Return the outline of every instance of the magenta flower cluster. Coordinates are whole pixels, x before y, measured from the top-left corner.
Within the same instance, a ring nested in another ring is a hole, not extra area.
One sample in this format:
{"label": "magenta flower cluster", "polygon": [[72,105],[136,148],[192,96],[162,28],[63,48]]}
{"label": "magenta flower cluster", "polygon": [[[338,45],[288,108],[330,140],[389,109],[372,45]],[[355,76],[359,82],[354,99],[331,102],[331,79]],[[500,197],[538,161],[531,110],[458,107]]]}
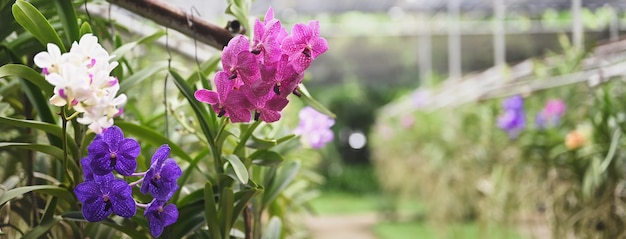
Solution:
{"label": "magenta flower cluster", "polygon": [[[175,181],[182,175],[182,170],[173,159],[169,158],[170,147],[166,144],[159,147],[152,158],[150,167],[145,173],[135,173],[137,165],[136,159],[140,153],[140,146],[136,140],[124,137],[122,130],[118,127],[113,126],[104,130],[103,134],[98,134],[88,147],[88,155],[81,160],[84,176],[84,182],[77,185],[74,191],[77,198],[82,204],[82,212],[85,219],[91,222],[101,221],[113,214],[127,218],[134,216],[138,207],[145,208],[144,216],[147,220],[150,231],[154,237],[158,237],[163,231],[164,227],[174,223],[178,217],[178,210],[174,204],[166,204],[179,187]],[[141,183],[140,192],[146,194],[150,194],[154,199],[147,204],[136,202],[132,194],[132,188]],[[130,183],[114,175],[114,171],[123,176],[138,176],[143,177],[136,181]]]}
{"label": "magenta flower cluster", "polygon": [[505,131],[511,139],[517,138],[517,137],[521,131],[525,128],[526,124],[524,108],[524,100],[521,96],[517,95],[509,98],[503,101],[503,105],[504,113],[498,118],[497,123],[498,127]]}
{"label": "magenta flower cluster", "polygon": [[267,12],[263,22],[257,19],[254,25],[254,34],[251,45],[248,38],[242,35],[234,37],[222,51],[222,62],[223,70],[216,73],[214,81],[216,87],[215,91],[204,89],[197,90],[194,95],[197,100],[211,105],[213,110],[220,116],[228,116],[232,122],[249,122],[252,118],[268,122],[274,122],[280,119],[282,109],[289,103],[287,96],[293,92],[297,94],[297,89],[303,78],[304,72],[319,55],[327,51],[328,47],[326,39],[320,37],[319,21],[311,21],[307,24],[298,23],[293,26],[292,32],[290,36],[277,18],[275,18],[271,7]]}

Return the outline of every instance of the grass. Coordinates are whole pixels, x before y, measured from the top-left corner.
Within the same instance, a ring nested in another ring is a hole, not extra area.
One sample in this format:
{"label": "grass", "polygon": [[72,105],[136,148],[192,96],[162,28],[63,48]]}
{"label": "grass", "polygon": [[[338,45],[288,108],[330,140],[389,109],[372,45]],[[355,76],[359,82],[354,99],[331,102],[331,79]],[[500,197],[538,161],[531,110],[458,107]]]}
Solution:
{"label": "grass", "polygon": [[321,215],[354,214],[368,212],[375,212],[382,208],[384,201],[381,196],[372,194],[360,195],[337,192],[322,192],[322,195],[311,202],[311,205],[315,212]]}

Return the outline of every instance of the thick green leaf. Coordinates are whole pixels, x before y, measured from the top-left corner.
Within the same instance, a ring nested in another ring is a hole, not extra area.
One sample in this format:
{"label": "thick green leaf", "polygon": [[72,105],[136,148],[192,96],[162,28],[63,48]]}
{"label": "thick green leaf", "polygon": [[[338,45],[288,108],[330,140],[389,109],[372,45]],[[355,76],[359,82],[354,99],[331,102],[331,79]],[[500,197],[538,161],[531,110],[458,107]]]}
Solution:
{"label": "thick green leaf", "polygon": [[299,88],[298,89],[301,94],[301,98],[305,103],[313,108],[319,112],[328,116],[332,118],[336,118],[336,115],[329,110],[320,103],[313,98],[303,84],[300,84]]}
{"label": "thick green leaf", "polygon": [[[47,154],[52,156],[56,158],[62,162],[63,156],[63,150],[57,147],[50,145],[36,144],[28,143],[6,142],[0,142],[0,148],[5,147],[18,148],[30,150],[39,152]],[[78,174],[79,169],[74,160],[68,160],[68,164],[72,173]]]}
{"label": "thick green leaf", "polygon": [[43,222],[26,233],[22,238],[23,239],[35,239],[39,238],[49,232],[53,226],[55,226],[62,218],[59,216],[55,216]]}
{"label": "thick green leaf", "polygon": [[153,75],[163,70],[167,69],[168,63],[166,62],[158,62],[154,63],[147,67],[142,69],[123,80],[120,84],[120,92],[127,92],[132,86],[137,84],[149,78]]}
{"label": "thick green leaf", "polygon": [[250,159],[252,159],[252,163],[256,165],[265,166],[274,166],[279,164],[285,160],[283,156],[280,154],[276,152],[267,150],[258,150],[249,156]]}
{"label": "thick green leaf", "polygon": [[[16,119],[0,116],[0,124],[6,124],[21,127],[25,127],[34,129],[41,130],[56,137],[60,139],[62,135],[62,128],[54,124],[47,123],[34,120],[26,120]],[[78,158],[78,147],[76,143],[72,137],[68,135],[68,147],[72,155],[76,155]],[[60,147],[60,146],[55,144],[55,146]]]}
{"label": "thick green leaf", "polygon": [[85,34],[91,33],[93,32],[91,26],[88,22],[83,22],[81,26],[80,27],[80,34],[78,35],[82,35],[81,36]]}
{"label": "thick green leaf", "polygon": [[200,102],[196,100],[194,94],[195,92],[176,71],[170,70],[170,74],[173,76],[175,84],[179,89],[181,93],[187,99],[195,114],[197,118],[197,122],[199,123],[204,134],[213,151],[215,149],[215,145],[213,145],[214,135],[215,134],[211,129],[217,129],[217,121],[215,117],[210,117],[205,107],[202,106]]}
{"label": "thick green leaf", "polygon": [[231,154],[223,157],[224,158],[230,163],[237,177],[240,181],[243,184],[247,184],[249,179],[249,174],[246,167],[245,166],[241,160],[235,155]]}
{"label": "thick green leaf", "polygon": [[80,37],[79,34],[79,30],[76,13],[73,5],[71,0],[55,0],[55,5],[65,32],[68,42],[78,41]]}
{"label": "thick green leaf", "polygon": [[57,204],[58,200],[58,198],[56,197],[49,198],[49,199],[41,219],[40,222],[41,223],[45,223],[45,222],[53,219]]}
{"label": "thick green leaf", "polygon": [[219,226],[218,222],[217,204],[215,200],[215,195],[213,191],[213,187],[211,183],[207,181],[204,188],[204,216],[212,236],[212,239],[221,239],[222,237],[220,233]]}
{"label": "thick green leaf", "polygon": [[67,212],[62,212],[64,213],[60,216],[64,219],[63,220],[75,221],[82,222],[88,222],[84,217],[82,213],[82,211],[65,211]]}
{"label": "thick green leaf", "polygon": [[53,95],[53,86],[46,81],[42,75],[31,68],[24,65],[18,64],[7,64],[0,67],[0,78],[5,78],[11,76],[19,77],[23,79],[27,80],[35,85],[44,92],[44,95]]}
{"label": "thick green leaf", "polygon": [[12,6],[12,10],[14,17],[18,23],[34,36],[41,44],[45,46],[49,43],[53,43],[57,45],[61,50],[61,52],[66,52],[66,49],[61,40],[55,29],[51,26],[48,20],[44,17],[42,13],[37,10],[32,4],[26,1],[22,0],[17,0],[15,4]]}
{"label": "thick green leaf", "polygon": [[262,139],[252,135],[251,140],[247,142],[246,147],[256,149],[268,149],[273,147],[277,145],[277,140],[273,139]]}
{"label": "thick green leaf", "polygon": [[228,187],[224,187],[220,195],[218,215],[218,219],[221,224],[221,231],[223,238],[229,238],[230,232],[232,226],[231,222],[233,217],[234,203],[234,193],[232,188]]}
{"label": "thick green leaf", "polygon": [[102,224],[106,225],[119,231],[127,235],[131,238],[138,239],[147,239],[149,238],[146,234],[142,233],[135,228],[122,225],[120,225],[112,221],[108,220],[109,221],[103,221]]}
{"label": "thick green leaf", "polygon": [[[40,191],[50,194],[55,194],[55,196],[63,194],[63,192],[69,192],[67,189],[56,185],[37,185],[33,186],[29,186],[19,187],[8,191],[0,197],[0,209],[9,201],[19,196],[22,196],[23,194],[35,191]],[[46,191],[41,191],[43,190],[48,190]]]}
{"label": "thick green leaf", "polygon": [[270,203],[288,186],[298,173],[301,166],[301,163],[297,161],[293,161],[285,165],[278,173],[275,179],[268,185],[266,185],[266,191],[263,196],[262,209]]}
{"label": "thick green leaf", "polygon": [[141,139],[149,142],[155,145],[169,144],[172,154],[177,156],[190,163],[192,162],[192,158],[181,148],[178,145],[159,133],[150,128],[143,126],[138,125],[123,121],[116,121],[116,125],[122,129],[126,134],[135,136]]}

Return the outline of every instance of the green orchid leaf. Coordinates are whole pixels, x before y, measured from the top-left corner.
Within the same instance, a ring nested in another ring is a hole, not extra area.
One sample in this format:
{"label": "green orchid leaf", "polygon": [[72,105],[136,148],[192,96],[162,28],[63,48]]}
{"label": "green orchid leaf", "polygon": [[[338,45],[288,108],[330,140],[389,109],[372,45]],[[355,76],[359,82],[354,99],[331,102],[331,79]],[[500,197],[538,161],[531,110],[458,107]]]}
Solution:
{"label": "green orchid leaf", "polygon": [[1,196],[0,197],[0,208],[4,207],[7,202],[15,198],[23,195],[23,194],[35,191],[39,191],[42,193],[49,194],[55,196],[60,196],[64,199],[68,199],[67,194],[70,194],[69,196],[72,197],[70,192],[69,192],[67,188],[64,188],[57,185],[36,185],[34,186],[29,186],[19,187],[8,191]]}
{"label": "green orchid leaf", "polygon": [[218,220],[221,224],[220,230],[223,238],[229,238],[230,232],[232,226],[231,222],[233,218],[234,202],[234,193],[232,188],[228,187],[224,187],[220,195],[218,215]]}
{"label": "green orchid leaf", "polygon": [[256,149],[268,149],[273,147],[277,145],[277,140],[273,139],[262,139],[252,135],[250,140],[246,143],[246,147]]}
{"label": "green orchid leaf", "polygon": [[49,43],[56,44],[61,50],[62,53],[67,51],[55,29],[51,25],[48,20],[44,17],[42,13],[37,10],[32,4],[26,1],[22,0],[17,0],[12,7],[12,11],[15,19],[18,23],[34,36],[41,44],[45,46]]}
{"label": "green orchid leaf", "polygon": [[[7,142],[0,142],[0,148],[6,147],[15,148],[25,149],[39,152],[50,155],[61,161],[64,157],[63,150],[55,146],[50,145],[36,144],[29,143]],[[80,171],[74,160],[68,160],[68,164],[72,173],[78,174]]]}
{"label": "green orchid leaf", "polygon": [[276,152],[267,150],[258,150],[249,156],[250,159],[252,159],[252,163],[256,165],[263,166],[275,166],[281,163],[285,160],[283,156],[280,154]]}
{"label": "green orchid leaf", "polygon": [[271,182],[266,185],[266,191],[263,195],[262,204],[262,208],[268,205],[291,183],[299,171],[301,166],[301,163],[297,161],[293,161],[283,166],[278,172],[275,178]]}
{"label": "green orchid leaf", "polygon": [[57,11],[61,20],[68,42],[72,43],[79,40],[80,36],[79,37],[79,32],[80,32],[77,20],[78,19],[72,1],[61,0],[59,1],[54,1],[56,6]]}
{"label": "green orchid leaf", "polygon": [[215,132],[212,131],[212,129],[217,129],[217,121],[215,117],[210,117],[205,107],[201,105],[201,102],[197,101],[194,96],[195,90],[194,91],[176,71],[170,70],[170,74],[173,76],[175,84],[179,89],[181,93],[187,99],[195,113],[197,121],[200,125],[202,130],[205,135],[207,140],[212,148],[215,149],[213,142]]}
{"label": "green orchid leaf", "polygon": [[12,76],[21,78],[27,80],[35,85],[44,92],[44,95],[53,95],[53,86],[45,80],[41,73],[37,72],[31,68],[24,65],[18,64],[7,64],[0,67],[0,78],[4,78]]}
{"label": "green orchid leaf", "polygon": [[232,155],[223,156],[224,160],[225,159],[229,162],[233,169],[237,177],[240,181],[241,183],[246,184],[248,183],[249,178],[249,174],[246,167],[245,166],[241,160],[236,155],[230,154]]}
{"label": "green orchid leaf", "polygon": [[56,217],[53,217],[48,220],[42,222],[38,225],[34,227],[23,236],[22,239],[36,239],[48,233],[49,233],[50,229],[63,219],[59,216],[54,216]]}
{"label": "green orchid leaf", "polygon": [[[34,129],[41,130],[59,139],[59,144],[52,144],[58,148],[62,147],[60,143],[60,139],[62,136],[62,129],[57,125],[49,123],[42,122],[34,120],[28,120],[16,119],[0,116],[0,123],[5,124],[21,127],[31,128]],[[78,157],[78,147],[76,143],[72,137],[68,135],[67,138],[68,144],[68,148],[70,152],[73,156]]]}
{"label": "green orchid leaf", "polygon": [[217,214],[218,216],[217,209],[217,204],[215,200],[215,196],[212,184],[208,181],[206,181],[204,189],[204,216],[207,223],[211,232],[212,239],[221,239],[222,237],[218,229],[219,228]]}
{"label": "green orchid leaf", "polygon": [[[238,215],[242,214],[243,210],[248,206],[248,204],[257,193],[261,191],[255,188],[253,189],[248,189],[237,192],[234,196],[236,203],[233,210],[234,211],[234,215]],[[234,224],[237,218],[238,217],[233,217],[231,224]]]}
{"label": "green orchid leaf", "polygon": [[93,31],[90,24],[87,22],[83,22],[81,26],[80,27],[80,34],[81,36],[89,33],[92,33]]}

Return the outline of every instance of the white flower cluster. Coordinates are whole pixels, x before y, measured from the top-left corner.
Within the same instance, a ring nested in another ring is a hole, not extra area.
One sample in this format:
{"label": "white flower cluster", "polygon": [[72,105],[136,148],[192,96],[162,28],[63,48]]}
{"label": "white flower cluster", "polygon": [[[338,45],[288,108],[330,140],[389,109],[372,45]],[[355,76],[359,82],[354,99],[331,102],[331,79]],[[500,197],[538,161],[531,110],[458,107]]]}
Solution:
{"label": "white flower cluster", "polygon": [[34,63],[41,68],[46,80],[55,87],[54,94],[50,99],[50,103],[56,106],[67,106],[73,108],[76,112],[83,113],[81,117],[76,120],[80,123],[86,125],[96,133],[101,133],[103,129],[113,125],[113,117],[122,114],[121,106],[126,102],[127,96],[122,94],[116,97],[120,87],[117,78],[109,74],[119,63],[115,61],[109,62],[113,57],[98,43],[98,38],[90,34],[82,35],[80,42],[74,42],[69,52],[62,53],[57,45],[51,43],[47,44],[47,51],[39,52],[34,58]]}

